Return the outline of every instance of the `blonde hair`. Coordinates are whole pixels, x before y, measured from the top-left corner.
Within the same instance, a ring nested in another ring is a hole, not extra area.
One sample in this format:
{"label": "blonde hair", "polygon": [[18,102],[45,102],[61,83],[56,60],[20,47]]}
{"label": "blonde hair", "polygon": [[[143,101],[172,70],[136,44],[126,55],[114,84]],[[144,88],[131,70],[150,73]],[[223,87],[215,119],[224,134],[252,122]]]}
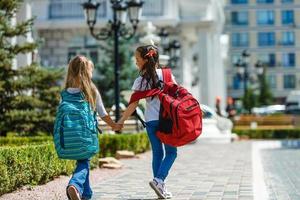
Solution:
{"label": "blonde hair", "polygon": [[83,93],[84,93],[85,97],[86,100],[90,103],[91,107],[95,110],[96,104],[96,88],[94,84],[89,76],[88,71],[88,67],[94,67],[92,62],[85,57],[81,55],[78,55],[71,60],[68,65],[68,69],[66,78],[65,83],[65,89],[70,88],[80,88]]}

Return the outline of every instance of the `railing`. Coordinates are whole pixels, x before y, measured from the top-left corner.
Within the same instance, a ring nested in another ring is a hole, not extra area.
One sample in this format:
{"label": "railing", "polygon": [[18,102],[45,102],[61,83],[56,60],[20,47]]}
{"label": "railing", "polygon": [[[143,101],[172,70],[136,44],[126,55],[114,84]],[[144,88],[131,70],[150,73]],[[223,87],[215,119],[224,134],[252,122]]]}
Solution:
{"label": "railing", "polygon": [[[84,17],[84,13],[81,4],[87,1],[85,0],[50,0],[49,9],[49,19],[60,19],[64,18],[83,19]],[[102,0],[101,4],[98,9],[97,15],[99,18],[103,18],[107,16],[107,2]]]}
{"label": "railing", "polygon": [[[88,0],[50,0],[49,9],[49,19],[61,19],[65,18],[78,19],[83,19],[84,17],[84,13],[81,4],[87,1]],[[153,17],[162,16],[166,13],[164,13],[165,4],[166,0],[146,0],[143,6],[143,8],[142,15],[146,17]],[[109,17],[111,11],[107,12],[110,5],[109,0],[98,0],[99,3],[101,3],[98,9],[98,10],[97,14],[99,18],[105,18]]]}

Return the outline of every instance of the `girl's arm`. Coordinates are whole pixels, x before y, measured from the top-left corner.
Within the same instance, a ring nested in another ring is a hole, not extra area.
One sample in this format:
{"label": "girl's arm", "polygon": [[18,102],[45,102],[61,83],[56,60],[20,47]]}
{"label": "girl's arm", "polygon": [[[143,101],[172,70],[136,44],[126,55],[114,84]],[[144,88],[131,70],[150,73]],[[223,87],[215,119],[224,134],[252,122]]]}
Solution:
{"label": "girl's arm", "polygon": [[126,121],[128,119],[135,110],[137,108],[139,101],[137,101],[132,103],[131,103],[124,112],[121,118],[117,123],[118,124],[123,124],[125,120]]}
{"label": "girl's arm", "polygon": [[96,95],[96,110],[102,120],[111,127],[112,127],[113,130],[116,129],[116,124],[111,118],[106,111],[100,94],[98,90],[96,92],[97,97]]}
{"label": "girl's arm", "polygon": [[111,119],[112,118],[108,115],[105,116],[100,118],[105,122],[105,123],[114,129],[115,127],[115,122]]}

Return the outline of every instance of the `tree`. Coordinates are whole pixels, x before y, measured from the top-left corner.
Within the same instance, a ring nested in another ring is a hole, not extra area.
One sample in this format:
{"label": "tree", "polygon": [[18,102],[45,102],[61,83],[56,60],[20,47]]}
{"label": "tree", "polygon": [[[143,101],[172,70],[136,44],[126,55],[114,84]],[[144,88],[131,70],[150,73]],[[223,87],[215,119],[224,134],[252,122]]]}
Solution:
{"label": "tree", "polygon": [[263,73],[259,78],[260,84],[260,91],[258,99],[258,102],[260,106],[267,105],[269,105],[273,103],[273,96],[268,83],[266,77],[266,70],[264,66]]}
{"label": "tree", "polygon": [[[101,93],[104,104],[107,107],[111,107],[114,103],[114,86],[115,82],[114,77],[114,59],[113,44],[113,40],[109,39],[107,43],[103,48],[103,57],[99,63],[94,65],[96,70],[94,81]],[[119,49],[120,69],[120,81],[119,79],[120,87],[120,91],[125,90],[130,90],[135,79],[138,75],[138,72],[133,63],[131,59],[133,55],[133,50],[132,52],[130,46],[134,42],[132,41],[126,41],[121,42]],[[121,102],[126,103],[125,101],[121,96]]]}
{"label": "tree", "polygon": [[248,87],[243,97],[243,106],[246,111],[250,114],[251,114],[251,109],[257,105],[257,98],[254,93],[253,89],[249,88]]}
{"label": "tree", "polygon": [[9,132],[17,132],[20,134],[27,134],[34,135],[40,132],[52,132],[53,123],[55,110],[59,100],[59,89],[58,82],[62,77],[62,71],[43,68],[34,63],[28,66],[24,66],[16,68],[13,67],[13,59],[19,54],[24,54],[32,52],[37,48],[38,44],[35,42],[25,42],[21,44],[14,44],[11,42],[13,38],[24,37],[31,31],[34,20],[32,19],[21,22],[15,25],[11,23],[22,3],[20,0],[1,0],[0,3],[0,93],[0,136],[5,136]]}

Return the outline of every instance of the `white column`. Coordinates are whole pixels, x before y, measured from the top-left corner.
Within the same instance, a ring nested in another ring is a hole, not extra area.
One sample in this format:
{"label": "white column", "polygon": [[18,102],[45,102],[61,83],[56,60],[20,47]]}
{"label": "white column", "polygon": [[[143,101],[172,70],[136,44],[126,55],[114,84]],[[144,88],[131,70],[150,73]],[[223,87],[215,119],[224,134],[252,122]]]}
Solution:
{"label": "white column", "polygon": [[198,46],[199,51],[198,56],[199,54],[199,61],[198,59],[200,69],[199,70],[199,75],[200,83],[198,87],[200,91],[200,102],[209,106],[213,108],[215,107],[215,100],[217,96],[220,96],[222,101],[222,109],[226,108],[225,107],[226,97],[226,92],[225,73],[223,61],[221,54],[220,36],[219,33],[203,31],[199,33],[199,42]]}
{"label": "white column", "polygon": [[[12,27],[16,26],[17,21],[16,18],[17,17],[13,17],[11,20],[11,25]],[[12,61],[12,68],[15,69],[17,68],[17,60],[15,57]],[[12,45],[15,45],[17,42],[17,38],[16,37],[12,37],[10,41]]]}
{"label": "white column", "polygon": [[[31,2],[30,0],[25,0],[22,4],[18,13],[17,14],[17,21],[20,22],[20,23],[29,19],[32,17]],[[28,53],[26,54],[19,54],[17,57],[17,67],[21,67],[23,66],[30,65],[32,62],[32,53]],[[18,44],[22,44],[26,42],[31,42],[33,41],[31,32],[28,32],[25,37],[19,37],[17,38],[17,42]]]}
{"label": "white column", "polygon": [[212,70],[208,69],[212,67],[212,62],[211,62],[214,58],[209,56],[211,56],[211,51],[212,43],[209,34],[206,32],[200,32],[199,35],[198,54],[199,60],[198,58],[199,66],[199,75],[198,73],[199,79],[199,83],[198,87],[200,91],[200,99],[199,99],[202,104],[210,105],[210,98],[209,94],[212,89],[211,85],[215,83],[216,81],[217,80],[212,81],[212,77],[210,71]]}
{"label": "white column", "polygon": [[192,82],[193,76],[191,72],[192,72],[192,54],[191,47],[188,40],[184,40],[181,44],[181,58],[179,59],[183,59],[181,61],[182,66],[181,70],[182,84],[184,87],[190,91],[191,91],[192,86]]}

